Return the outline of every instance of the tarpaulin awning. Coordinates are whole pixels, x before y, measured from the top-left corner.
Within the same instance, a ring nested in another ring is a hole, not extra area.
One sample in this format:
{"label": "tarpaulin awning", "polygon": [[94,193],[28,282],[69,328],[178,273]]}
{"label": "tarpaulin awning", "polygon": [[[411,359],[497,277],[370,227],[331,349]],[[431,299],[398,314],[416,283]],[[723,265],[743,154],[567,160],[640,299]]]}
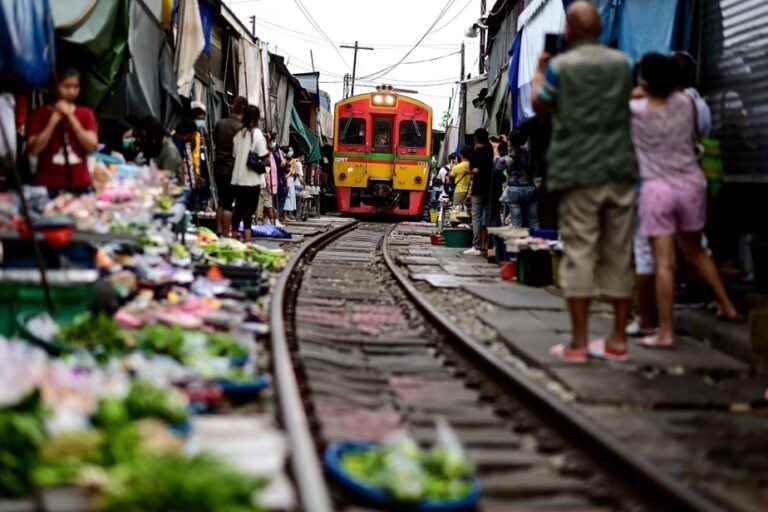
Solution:
{"label": "tarpaulin awning", "polygon": [[[667,52],[673,49],[686,49],[691,29],[692,0],[596,0],[604,25],[602,41],[627,53],[636,60],[649,51]],[[551,32],[562,32],[565,24],[565,12],[571,0],[535,0],[521,14],[519,22],[520,28],[510,50],[510,61],[508,78],[512,96],[512,126],[518,127],[535,115],[531,103],[532,81],[544,46],[545,34]]]}
{"label": "tarpaulin awning", "polygon": [[673,49],[687,49],[692,20],[692,0],[597,0],[604,27],[602,41],[629,54],[636,61],[649,52],[667,52]]}
{"label": "tarpaulin awning", "polygon": [[0,72],[20,79],[30,86],[41,86],[49,83],[55,55],[54,27],[48,0],[0,0]]}
{"label": "tarpaulin awning", "polygon": [[544,49],[545,35],[549,33],[558,33],[563,32],[565,26],[566,4],[563,0],[538,0],[526,7],[519,19],[520,28],[511,49],[511,57],[507,79],[512,92],[512,113],[513,119],[512,126],[516,128],[535,115],[533,111],[531,100],[533,78],[538,65],[539,58]]}
{"label": "tarpaulin awning", "polygon": [[290,126],[297,136],[296,139],[298,148],[305,156],[305,161],[310,162],[318,162],[321,157],[321,151],[318,137],[310,131],[300,118],[298,111],[294,108],[291,109],[291,122]]}
{"label": "tarpaulin awning", "polygon": [[83,90],[80,99],[83,103],[93,108],[98,108],[106,96],[114,93],[114,87],[124,66],[128,48],[129,0],[99,0],[96,5],[80,23],[72,30],[63,30],[58,32],[60,45],[57,57],[59,64],[78,68],[83,75]]}

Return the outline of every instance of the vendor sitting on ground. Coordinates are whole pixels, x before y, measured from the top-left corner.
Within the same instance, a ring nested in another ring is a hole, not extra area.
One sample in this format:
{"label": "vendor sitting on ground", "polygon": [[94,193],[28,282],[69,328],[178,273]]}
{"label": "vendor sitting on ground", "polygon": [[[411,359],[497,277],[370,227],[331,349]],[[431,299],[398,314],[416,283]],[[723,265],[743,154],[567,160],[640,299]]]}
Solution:
{"label": "vendor sitting on ground", "polygon": [[30,115],[27,132],[28,140],[27,150],[30,156],[36,156],[38,160],[35,180],[38,185],[46,187],[52,196],[65,192],[80,194],[90,190],[92,182],[87,163],[88,156],[97,149],[98,141],[96,116],[92,110],[83,106],[77,106],[75,102],[80,92],[80,73],[73,69],[67,69],[59,75],[56,85],[57,101],[53,104],[38,108]]}

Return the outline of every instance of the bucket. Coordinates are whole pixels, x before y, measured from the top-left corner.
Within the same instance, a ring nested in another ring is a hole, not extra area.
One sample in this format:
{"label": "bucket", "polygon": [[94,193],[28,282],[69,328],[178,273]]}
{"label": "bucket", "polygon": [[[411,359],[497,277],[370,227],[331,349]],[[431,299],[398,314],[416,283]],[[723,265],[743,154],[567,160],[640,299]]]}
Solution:
{"label": "bucket", "polygon": [[508,281],[513,281],[517,279],[517,261],[504,261],[501,265],[501,276],[503,280]]}
{"label": "bucket", "polygon": [[430,223],[437,224],[437,223],[439,219],[439,211],[435,209],[430,209],[429,211],[429,215]]}
{"label": "bucket", "polygon": [[443,236],[437,233],[435,234],[430,235],[430,240],[432,245],[443,245],[444,241]]}
{"label": "bucket", "polygon": [[472,246],[472,242],[473,234],[471,229],[452,228],[443,230],[443,235],[446,247],[461,248],[467,248]]}

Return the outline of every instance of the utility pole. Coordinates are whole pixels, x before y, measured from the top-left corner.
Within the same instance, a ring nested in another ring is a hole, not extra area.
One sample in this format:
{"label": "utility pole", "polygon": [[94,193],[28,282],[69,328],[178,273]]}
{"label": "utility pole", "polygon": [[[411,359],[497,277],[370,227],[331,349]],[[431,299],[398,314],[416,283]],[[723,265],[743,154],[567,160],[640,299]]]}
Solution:
{"label": "utility pole", "polygon": [[[481,75],[485,73],[485,63],[486,41],[486,28],[484,28],[484,22],[479,30],[479,34],[480,56],[478,61],[479,63],[479,74]],[[481,18],[485,17],[486,13],[486,0],[481,0]]]}
{"label": "utility pole", "polygon": [[256,29],[255,31],[256,23],[256,17],[257,16],[253,15],[249,17],[249,18],[251,25],[251,34],[255,39],[256,37]]}
{"label": "utility pole", "polygon": [[371,47],[358,46],[360,45],[356,40],[354,46],[344,45],[339,46],[344,49],[354,49],[353,66],[351,82],[351,92],[350,96],[354,96],[354,91],[356,76],[356,70],[357,56],[358,50],[367,50],[371,51],[375,49]]}
{"label": "utility pole", "polygon": [[309,53],[310,51],[310,56],[312,71],[315,72],[315,67],[314,60],[313,51],[310,47]]}
{"label": "utility pole", "polygon": [[458,139],[460,148],[465,145],[466,133],[466,85],[464,81],[465,79],[465,45],[462,41],[460,55],[461,55],[460,74],[460,81],[459,85],[460,89],[459,118],[459,135]]}

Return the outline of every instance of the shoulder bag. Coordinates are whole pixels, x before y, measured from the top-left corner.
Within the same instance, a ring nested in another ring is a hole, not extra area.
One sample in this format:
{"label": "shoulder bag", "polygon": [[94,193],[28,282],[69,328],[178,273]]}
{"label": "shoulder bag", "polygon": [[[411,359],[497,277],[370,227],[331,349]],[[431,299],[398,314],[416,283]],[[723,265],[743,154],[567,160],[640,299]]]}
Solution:
{"label": "shoulder bag", "polygon": [[[246,166],[249,170],[257,174],[261,175],[266,173],[266,166],[262,158],[254,151],[250,150],[247,157]],[[251,138],[251,149],[253,146],[253,133],[251,130],[250,134]]]}

